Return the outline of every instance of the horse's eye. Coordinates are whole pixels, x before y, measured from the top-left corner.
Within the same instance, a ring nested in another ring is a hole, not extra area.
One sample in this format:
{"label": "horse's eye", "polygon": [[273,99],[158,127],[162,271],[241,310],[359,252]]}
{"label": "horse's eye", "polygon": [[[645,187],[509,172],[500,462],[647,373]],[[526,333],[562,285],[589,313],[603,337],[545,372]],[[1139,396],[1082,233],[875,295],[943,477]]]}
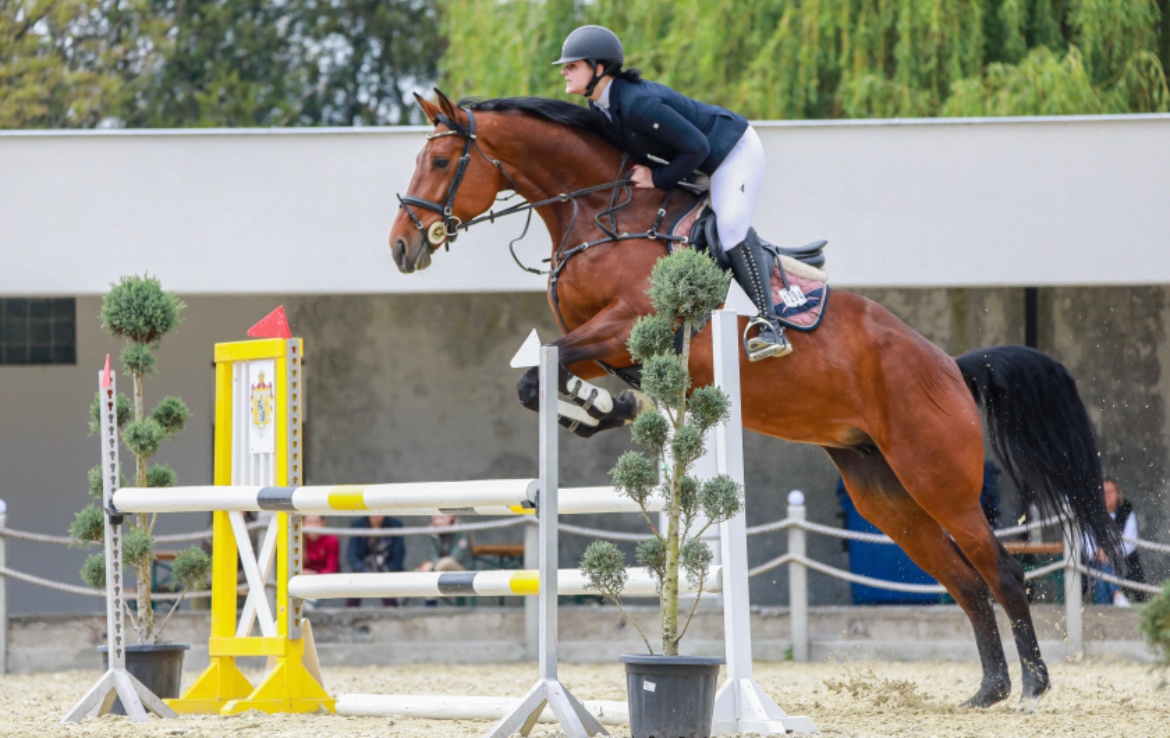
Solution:
{"label": "horse's eye", "polygon": [[433,167],[436,169],[445,169],[449,164],[449,159],[442,157],[435,157],[433,160]]}

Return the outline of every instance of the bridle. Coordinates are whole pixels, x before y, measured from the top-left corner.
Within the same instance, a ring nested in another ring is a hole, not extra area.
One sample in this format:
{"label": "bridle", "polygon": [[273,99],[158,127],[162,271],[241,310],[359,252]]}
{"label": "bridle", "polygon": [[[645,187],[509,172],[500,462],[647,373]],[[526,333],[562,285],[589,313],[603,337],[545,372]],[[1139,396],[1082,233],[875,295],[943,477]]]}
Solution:
{"label": "bridle", "polygon": [[[500,161],[490,159],[483,151],[478,142],[474,114],[468,109],[469,127],[465,130],[449,117],[441,113],[436,116],[436,123],[443,123],[450,130],[428,134],[427,140],[450,136],[463,136],[465,140],[463,150],[459,158],[454,177],[449,185],[445,201],[440,203],[409,195],[405,196],[397,195],[401,208],[406,212],[414,224],[425,236],[432,251],[440,244],[446,243],[449,251],[449,244],[456,240],[462,221],[453,214],[453,208],[458,191],[471,159],[471,150],[473,145],[485,159],[495,165],[514,187],[515,183],[503,169]],[[428,230],[410,206],[419,207],[439,214],[443,220],[434,222]]]}
{"label": "bridle", "polygon": [[[659,232],[672,192],[668,191],[651,228],[647,231],[634,233],[617,231],[616,213],[632,205],[632,179],[621,178],[629,159],[629,153],[624,153],[619,168],[619,179],[557,195],[537,202],[525,202],[483,215],[465,222],[453,214],[455,199],[470,162],[472,147],[507,180],[513,193],[518,192],[518,186],[499,160],[491,158],[483,151],[476,134],[476,123],[473,109],[460,107],[469,116],[466,129],[444,113],[435,114],[435,122],[446,126],[449,130],[428,134],[427,141],[448,136],[463,136],[464,146],[444,200],[440,203],[409,195],[397,195],[401,209],[405,211],[415,226],[423,235],[432,253],[441,243],[448,249],[460,231],[482,222],[493,222],[496,218],[527,211],[528,218],[522,233],[510,242],[509,248],[514,260],[525,271],[540,275],[551,274],[554,297],[556,279],[569,257],[600,244],[636,239],[659,239],[687,244],[688,238]],[[536,269],[522,264],[515,252],[515,244],[527,235],[533,210],[558,202],[572,202],[573,215],[568,228],[551,261],[551,268],[547,270]],[[579,212],[578,197],[610,189],[613,193],[609,207],[600,211],[594,219],[598,228],[605,234],[604,238],[586,242],[566,250],[567,241]],[[418,207],[439,214],[443,219],[426,228],[411,207]],[[618,202],[619,192],[627,195],[623,202]],[[601,221],[608,217],[609,226]]]}

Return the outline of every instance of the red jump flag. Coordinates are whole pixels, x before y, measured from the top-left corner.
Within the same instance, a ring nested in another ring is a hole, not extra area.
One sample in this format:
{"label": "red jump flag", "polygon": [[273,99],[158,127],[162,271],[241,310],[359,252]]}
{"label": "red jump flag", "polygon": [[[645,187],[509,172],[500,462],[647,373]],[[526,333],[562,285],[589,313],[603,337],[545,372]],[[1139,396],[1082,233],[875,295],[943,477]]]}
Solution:
{"label": "red jump flag", "polygon": [[258,322],[247,331],[247,336],[254,338],[279,338],[288,339],[292,337],[286,314],[282,305]]}

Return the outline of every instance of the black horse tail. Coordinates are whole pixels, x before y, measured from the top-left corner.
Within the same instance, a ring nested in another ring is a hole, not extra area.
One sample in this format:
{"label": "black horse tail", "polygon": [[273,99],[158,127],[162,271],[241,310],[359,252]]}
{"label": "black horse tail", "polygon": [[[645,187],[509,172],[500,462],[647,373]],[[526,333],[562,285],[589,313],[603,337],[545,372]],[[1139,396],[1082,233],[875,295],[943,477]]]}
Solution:
{"label": "black horse tail", "polygon": [[969,352],[955,359],[967,385],[984,415],[990,441],[1026,503],[1035,503],[1045,517],[1069,511],[1076,526],[1069,526],[1067,546],[1081,546],[1078,530],[1087,530],[1114,562],[1116,572],[1122,572],[1121,534],[1104,504],[1102,469],[1095,435],[1074,379],[1062,364],[1042,352],[1021,346],[1005,346]]}

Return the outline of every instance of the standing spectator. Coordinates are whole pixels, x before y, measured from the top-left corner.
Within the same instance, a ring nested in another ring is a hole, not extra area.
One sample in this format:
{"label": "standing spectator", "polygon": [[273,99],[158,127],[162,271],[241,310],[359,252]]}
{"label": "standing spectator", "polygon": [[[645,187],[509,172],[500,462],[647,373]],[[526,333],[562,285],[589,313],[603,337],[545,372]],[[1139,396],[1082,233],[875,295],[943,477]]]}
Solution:
{"label": "standing spectator", "polygon": [[[350,538],[347,548],[347,564],[351,572],[404,572],[405,546],[402,536],[369,536],[355,535]],[[356,529],[379,529],[403,527],[402,522],[396,518],[380,515],[372,515],[355,519],[350,527]],[[383,604],[388,607],[397,607],[397,598],[382,598]],[[358,607],[361,602],[360,598],[347,598],[346,607]]]}
{"label": "standing spectator", "polygon": [[304,547],[304,563],[302,571],[306,574],[325,574],[336,573],[340,571],[339,549],[339,541],[336,536],[317,533],[316,531],[326,526],[325,518],[320,515],[308,515],[303,517]]}
{"label": "standing spectator", "polygon": [[[418,566],[416,570],[425,572],[436,571],[440,572],[461,571],[470,569],[472,560],[469,535],[461,530],[439,533],[432,533],[427,539],[430,546],[428,559]],[[430,526],[436,528],[443,528],[453,526],[458,522],[455,515],[440,514],[431,516]]]}
{"label": "standing spectator", "polygon": [[[1124,499],[1120,487],[1115,479],[1107,477],[1104,482],[1104,496],[1107,509],[1121,531],[1126,571],[1120,573],[1123,577],[1136,582],[1145,582],[1144,570],[1135,544],[1123,539],[1137,540],[1139,534],[1136,516],[1133,512],[1131,503]],[[1095,579],[1093,586],[1094,604],[1111,604],[1122,607],[1129,607],[1132,603],[1120,586],[1100,579]],[[1089,560],[1089,566],[1106,574],[1115,575],[1114,568],[1107,554],[1089,535],[1086,539],[1086,550]]]}

